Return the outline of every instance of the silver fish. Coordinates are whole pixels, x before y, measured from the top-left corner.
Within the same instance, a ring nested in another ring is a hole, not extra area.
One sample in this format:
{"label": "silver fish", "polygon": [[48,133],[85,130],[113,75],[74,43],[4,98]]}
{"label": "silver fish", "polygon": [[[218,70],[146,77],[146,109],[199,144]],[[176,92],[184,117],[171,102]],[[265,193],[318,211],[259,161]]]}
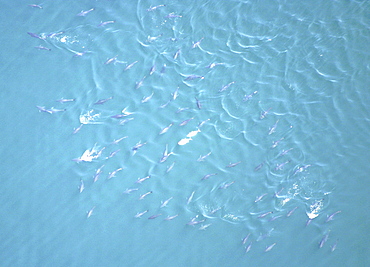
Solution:
{"label": "silver fish", "polygon": [[277,243],[274,243],[269,246],[267,247],[266,248],[264,252],[267,252],[271,250],[276,244]]}
{"label": "silver fish", "polygon": [[91,208],[87,213],[87,218],[91,217],[91,215],[92,215],[95,208],[95,206]]}
{"label": "silver fish", "polygon": [[267,116],[268,112],[272,109],[271,106],[268,110],[264,111],[261,112],[260,119],[263,119]]}
{"label": "silver fish", "polygon": [[118,56],[119,55],[117,55],[113,57],[108,59],[103,63],[106,65],[107,65],[111,63],[116,61]]}
{"label": "silver fish", "polygon": [[150,175],[147,176],[142,178],[138,178],[138,180],[134,183],[140,183],[140,184],[151,177]]}
{"label": "silver fish", "polygon": [[275,131],[277,127],[277,125],[279,121],[279,118],[274,125],[269,129],[269,133],[268,134],[270,135],[275,132]]}
{"label": "silver fish", "polygon": [[248,95],[245,95],[243,98],[243,100],[244,102],[249,100],[250,99],[256,94],[258,93],[258,91],[254,91],[254,92]]}
{"label": "silver fish", "polygon": [[204,230],[210,226],[212,224],[204,224],[206,225],[201,225],[199,228],[199,230]]}
{"label": "silver fish", "polygon": [[181,122],[179,125],[180,126],[184,126],[190,122],[190,121],[194,119],[194,117],[190,118]]}
{"label": "silver fish", "polygon": [[212,176],[214,176],[218,174],[216,173],[212,173],[210,174],[204,175],[202,179],[200,180],[205,180]]}
{"label": "silver fish", "polygon": [[195,191],[193,191],[189,197],[187,201],[187,204],[189,204],[192,200],[195,193]]}
{"label": "silver fish", "polygon": [[202,107],[201,102],[195,97],[197,107],[199,108],[197,109],[201,109]]}
{"label": "silver fish", "polygon": [[93,181],[95,182],[99,179],[99,175],[100,176],[102,172],[102,168],[106,165],[102,165],[99,169],[97,169],[93,178]]}
{"label": "silver fish", "polygon": [[263,167],[264,163],[262,163],[260,164],[254,168],[254,171],[257,172],[258,171]]}
{"label": "silver fish", "polygon": [[118,172],[122,170],[123,170],[123,168],[119,168],[110,173],[109,174],[107,179],[111,179],[111,178],[115,177],[115,176],[117,173]]}
{"label": "silver fish", "polygon": [[174,55],[173,58],[175,61],[177,59],[181,51],[181,49],[178,49]]}
{"label": "silver fish", "polygon": [[334,213],[327,217],[326,221],[324,222],[329,222],[329,221],[333,220],[333,219],[335,215],[341,212],[342,211],[338,211]]}
{"label": "silver fish", "polygon": [[75,134],[79,132],[84,124],[80,124],[80,126],[74,129],[73,134]]}
{"label": "silver fish", "polygon": [[254,203],[261,201],[263,197],[267,195],[267,193],[265,193],[261,195],[257,197],[256,198],[254,202],[256,202]]}
{"label": "silver fish", "polygon": [[123,193],[124,194],[129,194],[140,189],[137,188],[130,188],[126,189]]}
{"label": "silver fish", "polygon": [[276,172],[278,170],[282,170],[285,165],[291,162],[289,161],[291,160],[289,160],[285,162],[280,164],[277,164],[275,168]]}
{"label": "silver fish", "polygon": [[113,144],[117,144],[124,139],[128,137],[129,136],[124,136],[118,139],[116,139],[111,143]]}
{"label": "silver fish", "polygon": [[138,213],[133,217],[138,218],[139,218],[143,216],[143,215],[149,211],[150,210],[145,210],[145,211]]}
{"label": "silver fish", "polygon": [[55,101],[61,103],[73,102],[77,99],[73,98],[75,99],[66,99],[62,98]]}
{"label": "silver fish", "polygon": [[154,192],[150,191],[144,194],[140,195],[139,200],[142,200],[143,199],[148,195]]}
{"label": "silver fish", "polygon": [[273,148],[275,148],[283,139],[284,141],[284,137],[282,137],[282,138],[276,141],[273,141],[272,149]]}
{"label": "silver fish", "polygon": [[175,162],[174,162],[167,168],[166,173],[170,172],[173,168],[175,164]]}
{"label": "silver fish", "polygon": [[234,183],[236,182],[234,181],[232,181],[232,182],[224,184],[219,187],[219,189],[227,189],[228,187]]}
{"label": "silver fish", "polygon": [[98,27],[102,27],[107,25],[110,24],[117,22],[115,21],[107,21],[103,22],[102,21],[99,25],[98,23]]}
{"label": "silver fish", "polygon": [[173,197],[170,197],[170,198],[164,201],[162,201],[162,203],[160,207],[161,208],[166,207],[169,202],[169,201],[173,199]]}
{"label": "silver fish", "polygon": [[154,64],[151,68],[149,74],[150,75],[152,75],[156,70],[156,65]]}
{"label": "silver fish", "polygon": [[141,103],[146,103],[147,102],[153,97],[154,93],[153,91],[152,94],[146,97],[143,97],[142,101],[141,99]]}
{"label": "silver fish", "polygon": [[40,45],[39,46],[35,46],[36,49],[42,50],[51,51],[51,49]]}
{"label": "silver fish", "polygon": [[241,163],[241,161],[235,163],[231,163],[225,167],[229,168],[234,167]]}
{"label": "silver fish", "polygon": [[81,11],[81,12],[76,15],[78,16],[86,16],[86,15],[96,9],[92,8],[86,11]]}
{"label": "silver fish", "polygon": [[134,62],[126,66],[127,67],[123,70],[125,71],[131,69],[137,62],[138,64],[138,61],[134,61]]}
{"label": "silver fish", "polygon": [[179,215],[177,214],[175,215],[166,217],[164,220],[168,221],[173,219],[177,217]]}
{"label": "silver fish", "polygon": [[157,214],[153,215],[147,218],[150,219],[154,219],[162,215],[163,214]]}
{"label": "silver fish", "polygon": [[290,217],[298,207],[296,207],[294,208],[287,213],[287,217]]}
{"label": "silver fish", "polygon": [[160,135],[165,133],[172,127],[173,123],[170,123],[169,125],[161,130],[159,134]]}
{"label": "silver fish", "polygon": [[162,156],[159,162],[161,163],[165,162],[170,155],[174,153],[172,152],[168,153],[168,144],[166,144],[166,146],[165,151],[164,151]]}
{"label": "silver fish", "polygon": [[213,152],[209,152],[208,154],[202,156],[198,156],[200,157],[197,159],[198,162],[203,161]]}
{"label": "silver fish", "polygon": [[242,244],[245,244],[249,238],[250,236],[250,232],[247,236],[242,239]]}
{"label": "silver fish", "polygon": [[228,89],[231,85],[235,83],[235,81],[231,82],[229,84],[222,86],[222,88],[217,92],[222,92]]}
{"label": "silver fish", "polygon": [[264,213],[258,216],[258,218],[263,218],[272,213],[274,212],[270,211],[265,213]]}
{"label": "silver fish", "polygon": [[29,4],[28,6],[35,8],[43,9],[43,7],[39,5],[35,4]]}
{"label": "silver fish", "polygon": [[79,192],[82,193],[85,187],[84,185],[84,181],[81,179],[80,181]]}
{"label": "silver fish", "polygon": [[99,105],[103,104],[112,99],[113,99],[113,95],[112,97],[110,97],[106,99],[101,99],[94,103],[94,105]]}
{"label": "silver fish", "polygon": [[151,7],[147,9],[148,12],[153,11],[161,7],[165,7],[167,5],[162,4],[160,5],[156,5],[158,6]]}

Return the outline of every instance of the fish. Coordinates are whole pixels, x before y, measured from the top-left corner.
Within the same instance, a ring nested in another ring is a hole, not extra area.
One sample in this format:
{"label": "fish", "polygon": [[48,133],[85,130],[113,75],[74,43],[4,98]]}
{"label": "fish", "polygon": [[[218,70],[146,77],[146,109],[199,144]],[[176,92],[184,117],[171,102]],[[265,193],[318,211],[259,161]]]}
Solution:
{"label": "fish", "polygon": [[43,9],[43,7],[39,5],[35,4],[29,4],[28,6],[35,8]]}
{"label": "fish", "polygon": [[206,68],[210,68],[211,69],[215,67],[216,66],[223,65],[226,63],[212,63],[207,66],[206,67]]}
{"label": "fish", "polygon": [[55,101],[61,103],[74,102],[76,99],[75,98],[71,99],[66,99],[62,98]]}
{"label": "fish", "polygon": [[254,171],[257,172],[258,171],[263,167],[264,163],[262,163],[260,164],[254,168]]}
{"label": "fish", "polygon": [[228,89],[231,85],[235,83],[235,81],[231,82],[228,84],[221,87],[223,88],[219,89],[218,93],[219,92],[222,92]]}
{"label": "fish", "polygon": [[117,173],[118,172],[122,170],[123,170],[123,168],[119,168],[110,173],[109,174],[107,179],[111,179],[111,178],[115,177],[115,176]]}
{"label": "fish", "polygon": [[36,49],[42,50],[51,51],[51,49],[40,45],[39,46],[35,46]]}
{"label": "fish", "polygon": [[136,218],[140,218],[141,217],[150,210],[145,210],[145,211],[137,213],[134,217]]}
{"label": "fish", "polygon": [[246,253],[247,253],[251,250],[252,242],[250,242],[250,243],[246,248]]}
{"label": "fish", "polygon": [[81,11],[81,12],[76,15],[78,16],[86,16],[86,15],[96,9],[92,8],[86,11]]}
{"label": "fish", "polygon": [[198,128],[198,129],[203,126],[206,122],[210,120],[211,119],[207,119],[199,123]]}
{"label": "fish", "polygon": [[177,100],[175,99],[177,98],[179,94],[178,93],[179,87],[177,87],[177,89],[173,92],[175,93],[172,93],[173,100]]}
{"label": "fish", "polygon": [[124,136],[118,139],[116,139],[111,143],[113,144],[117,144],[124,139],[128,137],[129,136]]}
{"label": "fish", "polygon": [[294,149],[292,148],[286,150],[282,150],[280,154],[279,153],[278,157],[285,155],[290,151]]}
{"label": "fish", "polygon": [[326,221],[324,222],[329,222],[329,221],[333,220],[334,216],[339,213],[341,213],[341,211],[338,211],[334,213],[327,217]]}
{"label": "fish", "polygon": [[140,184],[151,177],[150,175],[147,176],[142,178],[138,178],[137,182],[136,180],[135,183],[139,183]]}
{"label": "fish", "polygon": [[201,102],[195,97],[197,108],[200,109],[202,108]]}
{"label": "fish", "polygon": [[165,7],[167,5],[162,4],[160,5],[159,5],[152,7],[148,8],[147,11],[150,12],[155,10],[161,7]]}
{"label": "fish", "polygon": [[258,216],[258,218],[263,218],[272,213],[274,212],[270,211],[265,213],[264,213]]}
{"label": "fish", "polygon": [[173,219],[177,217],[179,215],[177,214],[175,215],[166,217],[164,220],[168,221]]}
{"label": "fish", "polygon": [[98,180],[100,175],[101,175],[102,171],[102,168],[106,165],[102,165],[101,167],[97,169],[94,175],[93,180],[95,182]]}
{"label": "fish", "polygon": [[146,97],[143,97],[141,101],[141,103],[146,103],[147,102],[153,97],[154,93],[153,91],[152,94]]}
{"label": "fish", "polygon": [[164,151],[162,156],[159,162],[161,163],[165,162],[170,155],[174,153],[172,152],[168,153],[168,144],[166,144],[166,146],[165,151]]}
{"label": "fish", "polygon": [[168,101],[165,103],[159,106],[160,109],[161,107],[161,109],[166,107],[171,101],[170,99],[169,101]]}
{"label": "fish", "polygon": [[65,109],[57,109],[53,107],[49,109],[47,109],[43,106],[36,106],[39,110],[41,112],[45,112],[51,114],[59,112],[63,112],[67,110]]}
{"label": "fish", "polygon": [[291,162],[289,161],[291,160],[289,160],[285,162],[280,164],[277,164],[275,168],[276,172],[278,170],[282,170],[285,165]]}
{"label": "fish", "polygon": [[180,126],[184,126],[190,122],[190,121],[194,119],[194,117],[190,118],[181,122],[179,125]]}
{"label": "fish", "polygon": [[191,202],[195,193],[195,191],[193,191],[189,197],[187,201],[187,205]]}
{"label": "fish", "polygon": [[212,224],[204,224],[206,225],[201,225],[199,228],[199,230],[204,230],[210,226]]}
{"label": "fish", "polygon": [[264,111],[261,112],[260,119],[263,119],[267,116],[268,112],[272,109],[271,106],[268,110]]}
{"label": "fish", "polygon": [[141,143],[141,141],[138,143],[133,147],[131,149],[133,152],[133,156],[138,150],[138,149],[145,145],[147,143]]}
{"label": "fish", "polygon": [[197,79],[204,79],[205,77],[204,76],[196,75],[190,75],[186,77],[185,80],[186,81]]}
{"label": "fish", "polygon": [[283,216],[281,215],[275,215],[277,216],[272,216],[269,220],[269,222],[274,221],[279,218]]}
{"label": "fish", "polygon": [[51,114],[52,114],[52,112],[44,107],[45,106],[36,106],[39,110],[41,112],[45,112]]}
{"label": "fish", "polygon": [[98,27],[102,27],[107,25],[110,24],[117,22],[115,21],[107,21],[103,22],[102,21],[99,25],[98,23]]}
{"label": "fish", "polygon": [[153,191],[150,191],[144,194],[140,195],[139,200],[142,200],[143,199],[148,195],[153,193]]}
{"label": "fish", "polygon": [[336,240],[336,241],[331,247],[331,252],[334,252],[337,246],[338,242],[338,240]]}
{"label": "fish", "polygon": [[124,124],[132,120],[134,120],[134,118],[127,118],[122,120],[118,123],[121,125],[125,125]]}
{"label": "fish", "polygon": [[279,121],[279,118],[274,125],[269,129],[269,133],[268,134],[270,135],[275,132],[275,131],[277,127],[277,125]]}
{"label": "fish", "polygon": [[250,236],[250,232],[247,236],[242,239],[242,244],[245,244],[249,238]]}
{"label": "fish", "polygon": [[294,208],[288,212],[286,216],[289,217],[291,216],[298,207],[296,207]]}
{"label": "fish", "polygon": [[118,56],[119,55],[117,55],[113,57],[108,59],[103,63],[106,65],[107,65],[111,63],[116,61]]}
{"label": "fish", "polygon": [[149,217],[147,218],[149,219],[154,219],[162,215],[163,214],[155,214],[157,215],[153,215]]}
{"label": "fish", "polygon": [[176,60],[180,54],[181,50],[182,49],[178,49],[175,54],[174,53],[173,59]]}
{"label": "fish", "polygon": [[53,113],[62,112],[66,111],[66,109],[57,109],[53,107],[48,110],[53,114]]}
{"label": "fish", "polygon": [[181,15],[177,15],[173,12],[169,13],[166,17],[167,18],[176,18],[183,17]]}
{"label": "fish", "polygon": [[170,172],[173,168],[175,164],[175,162],[174,162],[167,168],[166,173]]}
{"label": "fish", "polygon": [[154,64],[150,69],[149,75],[155,74],[154,73],[156,70],[156,65]]}
{"label": "fish", "polygon": [[233,181],[229,183],[226,183],[220,186],[219,189],[227,189],[228,187],[234,183],[236,182],[234,181]]}
{"label": "fish", "polygon": [[193,139],[190,138],[185,138],[181,139],[178,143],[178,145],[184,145],[188,143]]}
{"label": "fish", "polygon": [[112,158],[114,156],[122,149],[118,149],[116,150],[111,152],[108,157],[105,158],[107,159]]}
{"label": "fish", "polygon": [[115,115],[110,116],[111,118],[120,119],[129,115],[124,114],[117,114]]}
{"label": "fish", "polygon": [[267,195],[267,193],[265,193],[261,195],[257,197],[256,198],[254,202],[256,202],[254,203],[261,201],[263,197]]}
{"label": "fish", "polygon": [[216,173],[212,173],[210,174],[204,175],[202,179],[200,180],[205,180],[212,176],[214,176],[218,174]]}
{"label": "fish", "polygon": [[95,208],[95,206],[93,207],[88,211],[87,212],[87,218],[91,217],[91,215],[92,215]]}
{"label": "fish", "polygon": [[272,248],[277,244],[275,243],[271,244],[270,246],[266,247],[265,251],[263,252],[267,252],[271,250],[272,250]]}
{"label": "fish", "polygon": [[123,193],[124,194],[129,194],[140,189],[137,188],[130,188],[126,189]]}
{"label": "fish", "polygon": [[138,61],[134,61],[134,62],[126,66],[127,67],[123,70],[125,71],[131,69],[137,62],[138,64]]}
{"label": "fish", "polygon": [[199,162],[204,161],[207,157],[211,155],[212,152],[209,152],[208,154],[201,156],[201,154],[197,160]]}
{"label": "fish", "polygon": [[187,225],[191,225],[192,226],[199,224],[205,221],[205,219],[197,221],[196,221],[194,217],[192,220],[187,223]]}
{"label": "fish", "polygon": [[282,137],[282,138],[276,141],[273,141],[272,149],[273,148],[275,148],[283,139],[284,141],[284,137]]}
{"label": "fish", "polygon": [[241,163],[241,161],[235,163],[231,163],[225,167],[229,168],[234,167]]}
{"label": "fish", "polygon": [[242,100],[244,102],[245,102],[252,98],[254,95],[258,93],[258,91],[254,91],[254,92],[248,95],[245,95]]}
{"label": "fish", "polygon": [[170,198],[164,201],[162,201],[162,203],[160,207],[161,208],[166,207],[169,202],[169,201],[173,199],[173,197],[170,197]]}
{"label": "fish", "polygon": [[191,108],[185,107],[183,108],[178,108],[176,112],[177,113],[179,113],[183,111],[189,110]]}
{"label": "fish", "polygon": [[43,40],[45,40],[45,37],[43,37],[35,33],[29,32],[26,33],[28,34],[32,37]]}
{"label": "fish", "polygon": [[170,123],[169,125],[161,130],[159,134],[160,135],[165,133],[172,127],[173,123]]}
{"label": "fish", "polygon": [[79,192],[82,193],[85,187],[84,185],[84,181],[81,179],[80,181]]}
{"label": "fish", "polygon": [[199,41],[193,43],[192,48],[193,49],[197,47],[199,47],[199,46],[201,42],[204,38],[203,36]]}
{"label": "fish", "polygon": [[325,234],[319,243],[319,248],[322,248],[327,240],[328,240],[329,233],[330,231],[326,234]]}
{"label": "fish", "polygon": [[75,134],[79,132],[84,124],[80,124],[80,126],[74,129],[73,134]]}
{"label": "fish", "polygon": [[106,99],[101,99],[94,103],[94,105],[99,105],[103,104],[112,99],[113,99],[113,95],[112,97],[110,97]]}
{"label": "fish", "polygon": [[167,65],[165,64],[164,63],[161,69],[161,73],[160,71],[161,75],[163,75],[165,73]]}
{"label": "fish", "polygon": [[136,82],[135,87],[135,89],[140,89],[138,88],[142,87],[144,81],[146,77],[145,75],[140,81]]}

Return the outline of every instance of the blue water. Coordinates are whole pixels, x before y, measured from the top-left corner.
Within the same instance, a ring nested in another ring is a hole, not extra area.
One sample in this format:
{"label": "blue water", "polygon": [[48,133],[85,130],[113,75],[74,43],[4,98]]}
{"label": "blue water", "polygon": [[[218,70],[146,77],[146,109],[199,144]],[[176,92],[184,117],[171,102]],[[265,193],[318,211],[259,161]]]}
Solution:
{"label": "blue water", "polygon": [[[366,1],[189,1],[50,1],[38,2],[2,0],[0,4],[1,22],[0,113],[1,117],[0,146],[1,173],[0,214],[1,266],[370,266],[369,232],[370,228],[369,204],[370,58],[370,3]],[[75,99],[71,102],[59,103],[58,99]],[[80,12],[90,10],[85,16],[77,16]],[[124,194],[125,189],[135,189],[129,194]],[[102,104],[94,104],[101,99],[107,100]],[[141,184],[135,181],[148,176]],[[94,177],[100,167],[103,173]],[[168,125],[167,133],[159,134]],[[146,211],[139,219],[134,216]],[[160,207],[168,199],[167,207]],[[196,161],[207,154],[203,161]]]}

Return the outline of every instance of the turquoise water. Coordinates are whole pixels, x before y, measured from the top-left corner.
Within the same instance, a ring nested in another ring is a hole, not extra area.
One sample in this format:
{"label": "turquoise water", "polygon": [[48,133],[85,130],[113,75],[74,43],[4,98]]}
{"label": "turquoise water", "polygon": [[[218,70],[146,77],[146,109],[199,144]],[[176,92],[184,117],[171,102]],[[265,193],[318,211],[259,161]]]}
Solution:
{"label": "turquoise water", "polygon": [[[1,203],[0,210],[1,266],[370,266],[369,231],[369,200],[370,97],[369,84],[370,3],[366,1],[162,1],[46,1],[39,3],[42,8],[29,6],[30,2],[22,1],[1,1],[1,91]],[[55,102],[62,98],[76,100],[64,103]],[[76,16],[82,11],[92,10],[84,16]],[[102,172],[98,178],[93,178],[100,167]],[[124,194],[125,189],[134,189],[130,194]],[[108,100],[102,104],[94,104],[101,99]],[[135,181],[148,176],[141,184]],[[159,134],[168,125],[167,133]],[[139,218],[134,215],[148,211]],[[168,199],[167,207],[160,207]],[[53,112],[52,107],[63,111]],[[207,154],[203,161],[196,161]]]}

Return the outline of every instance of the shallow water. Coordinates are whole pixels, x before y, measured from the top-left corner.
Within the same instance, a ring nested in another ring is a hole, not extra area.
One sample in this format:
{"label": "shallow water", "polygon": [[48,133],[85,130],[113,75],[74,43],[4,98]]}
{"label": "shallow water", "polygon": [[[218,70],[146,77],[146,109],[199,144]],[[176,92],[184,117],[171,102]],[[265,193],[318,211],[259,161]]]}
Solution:
{"label": "shallow water", "polygon": [[[180,1],[176,2],[132,1],[48,1],[34,7],[23,1],[0,1],[2,22],[1,49],[1,114],[3,127],[1,133],[1,238],[1,266],[366,266],[370,265],[368,237],[369,217],[366,206],[369,201],[369,103],[369,1],[298,2],[272,1]],[[70,102],[58,103],[58,99],[76,99]],[[94,177],[99,167],[103,171],[98,178]],[[167,207],[160,207],[164,200],[169,200]],[[84,17],[76,15],[91,9]],[[140,184],[135,181],[151,176]],[[122,193],[127,189],[135,189],[129,194]],[[149,210],[139,218],[134,215]],[[152,193],[139,200],[147,191]],[[208,154],[202,162],[196,160]],[[167,132],[159,134],[167,126]],[[179,215],[171,220],[163,219]]]}

